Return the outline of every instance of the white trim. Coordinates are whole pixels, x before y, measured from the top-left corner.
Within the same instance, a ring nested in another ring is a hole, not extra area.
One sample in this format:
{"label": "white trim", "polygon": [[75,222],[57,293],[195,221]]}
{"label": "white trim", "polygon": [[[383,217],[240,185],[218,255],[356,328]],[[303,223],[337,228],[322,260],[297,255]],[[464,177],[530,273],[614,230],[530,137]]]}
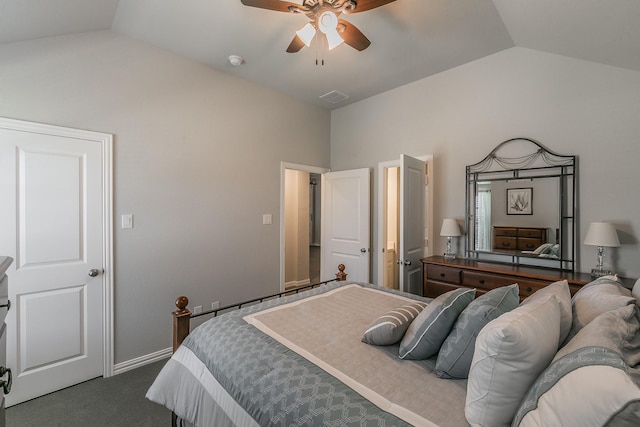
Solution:
{"label": "white trim", "polygon": [[102,234],[103,238],[103,273],[102,277],[103,295],[103,376],[108,377],[113,375],[113,344],[114,340],[113,333],[113,292],[114,288],[113,255],[113,147],[113,135],[99,132],[78,129],[27,121],[0,117],[0,127],[4,128],[33,133],[42,133],[97,142],[102,146],[102,169],[101,174],[102,182],[103,220]]}
{"label": "white trim", "polygon": [[139,357],[123,362],[114,365],[113,375],[117,375],[155,362],[160,360],[167,359],[171,357],[173,352],[171,347],[165,349]]}
{"label": "white trim", "polygon": [[284,214],[285,180],[285,170],[288,169],[308,172],[318,174],[323,174],[330,171],[330,169],[307,165],[286,162],[282,161],[281,163],[280,196],[280,216],[279,220],[280,232],[280,290],[281,292],[285,291],[285,243]]}

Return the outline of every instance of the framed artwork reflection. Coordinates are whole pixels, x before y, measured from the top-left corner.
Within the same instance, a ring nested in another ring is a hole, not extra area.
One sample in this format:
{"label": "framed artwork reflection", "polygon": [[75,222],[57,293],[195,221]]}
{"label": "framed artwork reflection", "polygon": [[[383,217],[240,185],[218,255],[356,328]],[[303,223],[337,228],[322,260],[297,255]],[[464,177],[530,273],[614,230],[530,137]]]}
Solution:
{"label": "framed artwork reflection", "polygon": [[533,188],[515,188],[507,189],[507,215],[532,215]]}

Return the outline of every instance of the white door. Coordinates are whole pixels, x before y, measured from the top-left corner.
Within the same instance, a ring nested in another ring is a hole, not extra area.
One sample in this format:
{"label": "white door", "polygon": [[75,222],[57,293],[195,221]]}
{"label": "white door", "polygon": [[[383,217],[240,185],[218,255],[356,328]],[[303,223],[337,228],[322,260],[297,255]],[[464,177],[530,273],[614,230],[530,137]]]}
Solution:
{"label": "white door", "polygon": [[400,289],[421,296],[423,292],[422,275],[422,265],[419,259],[424,256],[425,232],[424,216],[425,200],[425,162],[403,154],[401,158],[400,187],[400,247],[399,254],[400,276]]}
{"label": "white door", "polygon": [[10,280],[9,296],[12,305],[7,317],[7,361],[13,372],[13,387],[6,404],[11,405],[102,375],[104,371],[103,298],[105,280],[105,230],[110,230],[104,212],[103,158],[104,140],[110,149],[110,135],[2,119],[0,123],[0,179],[2,183],[0,211],[0,253],[16,259],[8,273]]}
{"label": "white door", "polygon": [[345,264],[348,280],[369,282],[370,246],[370,169],[359,169],[336,172],[329,172],[322,175],[321,193],[322,225],[322,234],[321,281],[334,279],[338,264]]}

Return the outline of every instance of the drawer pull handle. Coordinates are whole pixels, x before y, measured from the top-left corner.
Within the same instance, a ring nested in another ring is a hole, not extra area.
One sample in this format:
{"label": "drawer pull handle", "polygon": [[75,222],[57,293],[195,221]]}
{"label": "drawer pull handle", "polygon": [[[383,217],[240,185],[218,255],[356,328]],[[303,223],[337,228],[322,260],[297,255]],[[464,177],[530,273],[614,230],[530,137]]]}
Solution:
{"label": "drawer pull handle", "polygon": [[12,374],[11,369],[7,368],[3,366],[0,366],[0,377],[5,377],[3,376],[8,375],[8,379],[6,381],[4,380],[0,380],[0,386],[3,390],[5,395],[10,393],[12,385]]}
{"label": "drawer pull handle", "polygon": [[479,282],[480,284],[484,284],[485,282],[485,280],[484,279],[480,279]]}
{"label": "drawer pull handle", "polygon": [[531,287],[527,287],[525,290],[528,292],[532,292],[532,288]]}
{"label": "drawer pull handle", "polygon": [[445,277],[445,273],[440,273],[440,277]]}

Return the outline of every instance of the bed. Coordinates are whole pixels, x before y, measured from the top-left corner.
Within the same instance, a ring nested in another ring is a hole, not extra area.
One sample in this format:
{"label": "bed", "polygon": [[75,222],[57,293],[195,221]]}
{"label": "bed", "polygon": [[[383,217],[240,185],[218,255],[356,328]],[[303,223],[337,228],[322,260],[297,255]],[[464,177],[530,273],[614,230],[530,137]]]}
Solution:
{"label": "bed", "polygon": [[[475,290],[463,288],[444,294],[434,300],[366,284],[341,280],[326,282],[308,290],[255,301],[213,318],[189,332],[186,298],[179,298],[174,316],[174,353],[149,389],[147,398],[172,410],[174,426],[396,426],[543,425],[604,425],[603,420],[615,421],[609,425],[636,426],[640,424],[640,313],[631,289],[620,290],[614,279],[604,278],[589,284],[572,301],[565,281],[548,286],[520,304],[516,285],[504,287],[474,299]],[[564,393],[578,387],[587,394],[580,406],[591,405],[592,410],[557,411],[573,406]],[[602,375],[613,383],[605,404],[591,388],[600,388]],[[389,313],[417,308],[415,313],[404,314],[405,321],[389,321]],[[601,308],[602,292],[612,292],[611,303]],[[603,332],[623,328],[625,333],[607,334],[607,339],[600,338]],[[560,424],[549,423],[550,416],[559,416]],[[594,357],[594,349],[606,349]],[[342,266],[340,279],[347,277]],[[547,381],[551,371],[556,380]]]}

